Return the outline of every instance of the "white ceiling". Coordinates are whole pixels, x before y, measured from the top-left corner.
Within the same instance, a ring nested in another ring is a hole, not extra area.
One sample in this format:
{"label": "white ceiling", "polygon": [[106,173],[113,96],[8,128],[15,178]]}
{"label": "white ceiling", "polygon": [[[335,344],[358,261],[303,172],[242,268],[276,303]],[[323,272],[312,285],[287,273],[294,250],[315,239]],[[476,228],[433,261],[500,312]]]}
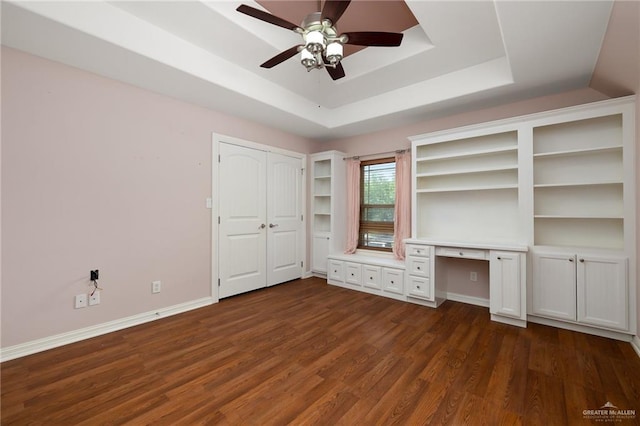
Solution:
{"label": "white ceiling", "polygon": [[612,7],[612,1],[405,1],[420,25],[405,31],[402,46],[394,48],[370,47],[343,59],[346,78],[333,81],[323,69],[306,72],[295,57],[271,69],[262,69],[259,65],[276,54],[301,42],[295,33],[236,12],[236,7],[242,3],[262,9],[256,2],[245,1],[37,2],[2,2],[2,44],[196,104],[280,128],[286,131],[319,140],[334,139],[406,124],[444,114],[587,86],[596,63]]}

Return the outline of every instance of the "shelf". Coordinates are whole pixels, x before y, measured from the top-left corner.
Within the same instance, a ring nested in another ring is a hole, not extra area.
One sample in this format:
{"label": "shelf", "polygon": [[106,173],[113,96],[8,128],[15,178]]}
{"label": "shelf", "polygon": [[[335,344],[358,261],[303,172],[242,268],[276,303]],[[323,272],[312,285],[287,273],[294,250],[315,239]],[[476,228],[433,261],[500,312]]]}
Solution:
{"label": "shelf", "polygon": [[316,193],[315,192],[314,197],[331,197],[331,194],[327,193]]}
{"label": "shelf", "polygon": [[596,220],[601,219],[617,219],[622,220],[624,217],[615,215],[607,216],[599,216],[577,215],[534,215],[534,219],[570,219],[568,220],[575,219],[592,219]]}
{"label": "shelf", "polygon": [[567,182],[559,183],[539,184],[535,184],[533,188],[556,188],[569,187],[592,186],[617,185],[622,185],[624,182],[616,180],[616,181],[580,182],[572,182],[574,183]]}
{"label": "shelf", "polygon": [[416,190],[417,193],[427,193],[450,192],[475,191],[503,190],[506,189],[518,189],[518,184],[511,184],[509,185],[499,185],[483,187],[471,186],[466,187],[448,188],[441,188],[419,189]]}
{"label": "shelf", "polygon": [[329,175],[323,175],[319,176],[314,176],[314,179],[331,179],[331,176]]}
{"label": "shelf", "polygon": [[436,176],[459,175],[464,174],[483,173],[487,173],[499,171],[518,170],[517,164],[512,166],[499,166],[491,168],[475,169],[465,169],[445,171],[441,172],[429,173],[420,173],[416,174],[416,178],[431,177]]}
{"label": "shelf", "polygon": [[621,154],[622,150],[622,146],[612,146],[610,147],[599,147],[583,149],[566,150],[560,151],[555,151],[536,153],[533,155],[534,159],[541,158],[553,157],[570,156],[575,156],[589,154],[595,154],[619,151]]}
{"label": "shelf", "polygon": [[415,160],[418,162],[426,162],[459,158],[473,157],[489,155],[510,152],[517,152],[517,146],[513,146],[511,147],[495,148],[478,151],[464,152],[453,154],[445,155],[436,155],[420,157]]}

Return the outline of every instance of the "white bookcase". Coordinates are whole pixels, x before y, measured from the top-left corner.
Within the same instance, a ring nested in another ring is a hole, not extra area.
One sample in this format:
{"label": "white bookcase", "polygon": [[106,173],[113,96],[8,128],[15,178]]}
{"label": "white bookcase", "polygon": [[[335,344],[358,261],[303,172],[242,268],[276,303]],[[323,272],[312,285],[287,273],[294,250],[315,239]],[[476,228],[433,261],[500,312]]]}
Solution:
{"label": "white bookcase", "polygon": [[530,248],[527,258],[527,312],[529,320],[614,337],[620,332],[630,335],[636,334],[636,250],[635,97],[627,97],[445,131],[412,137],[413,171],[412,239],[426,241],[436,240],[467,243],[509,243],[525,245]]}
{"label": "white bookcase", "polygon": [[533,127],[534,221],[534,245],[571,246],[617,249],[624,249],[624,178],[622,115],[619,113],[562,123]]}
{"label": "white bookcase", "polygon": [[344,252],[346,229],[346,168],[344,160],[345,155],[337,151],[329,151],[310,155],[312,206],[312,243],[311,270],[316,273],[327,274],[327,258],[328,254],[340,253]]}
{"label": "white bookcase", "polygon": [[518,132],[515,126],[500,127],[452,134],[442,134],[414,140],[413,147],[414,168],[413,237],[418,238],[472,241],[501,240],[509,241],[518,240],[520,230],[518,194],[519,189]]}

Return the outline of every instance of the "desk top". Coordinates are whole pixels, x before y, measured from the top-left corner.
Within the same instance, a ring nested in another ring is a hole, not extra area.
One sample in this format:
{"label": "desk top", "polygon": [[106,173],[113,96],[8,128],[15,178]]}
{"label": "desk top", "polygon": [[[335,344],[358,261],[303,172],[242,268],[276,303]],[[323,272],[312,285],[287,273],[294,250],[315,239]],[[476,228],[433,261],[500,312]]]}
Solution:
{"label": "desk top", "polygon": [[493,242],[474,242],[454,241],[435,239],[427,239],[411,238],[403,240],[407,244],[416,244],[436,246],[441,247],[464,248],[468,248],[490,250],[501,250],[505,251],[528,252],[528,246],[526,245],[513,243]]}

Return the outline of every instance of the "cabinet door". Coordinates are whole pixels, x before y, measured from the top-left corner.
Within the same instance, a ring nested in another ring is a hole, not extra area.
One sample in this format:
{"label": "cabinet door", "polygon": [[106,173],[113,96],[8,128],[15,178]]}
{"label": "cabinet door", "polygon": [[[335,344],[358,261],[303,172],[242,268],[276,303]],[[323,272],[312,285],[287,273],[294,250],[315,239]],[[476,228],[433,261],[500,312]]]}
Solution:
{"label": "cabinet door", "polygon": [[539,253],[533,253],[533,270],[532,313],[539,315],[553,318],[576,321],[576,276],[575,255],[563,253]]}
{"label": "cabinet door", "polygon": [[433,286],[431,283],[429,278],[412,276],[410,275],[408,278],[408,296],[415,297],[431,301],[435,301],[434,296]]}
{"label": "cabinet door", "polygon": [[490,256],[490,308],[491,313],[524,319],[522,296],[523,292],[521,286],[521,254],[512,252],[503,252],[491,251]]}
{"label": "cabinet door", "polygon": [[313,238],[313,244],[312,251],[313,255],[312,262],[312,270],[318,272],[327,273],[327,257],[329,254],[329,248],[330,238],[325,235],[315,235]]}
{"label": "cabinet door", "polygon": [[395,269],[383,268],[383,287],[384,291],[385,291],[397,294],[404,294],[404,271]]}
{"label": "cabinet door", "polygon": [[362,268],[362,280],[364,287],[380,290],[382,288],[381,277],[381,268],[377,266],[363,265]]}
{"label": "cabinet door", "polygon": [[327,277],[329,281],[342,283],[344,280],[344,262],[342,261],[330,259],[328,262],[328,266]]}
{"label": "cabinet door", "polygon": [[622,330],[628,330],[629,326],[628,316],[628,290],[627,259],[619,257],[597,257],[578,255],[577,270],[577,281],[578,321],[593,325]]}
{"label": "cabinet door", "polygon": [[361,278],[361,264],[357,263],[345,262],[345,283],[354,285],[361,286],[362,283]]}

